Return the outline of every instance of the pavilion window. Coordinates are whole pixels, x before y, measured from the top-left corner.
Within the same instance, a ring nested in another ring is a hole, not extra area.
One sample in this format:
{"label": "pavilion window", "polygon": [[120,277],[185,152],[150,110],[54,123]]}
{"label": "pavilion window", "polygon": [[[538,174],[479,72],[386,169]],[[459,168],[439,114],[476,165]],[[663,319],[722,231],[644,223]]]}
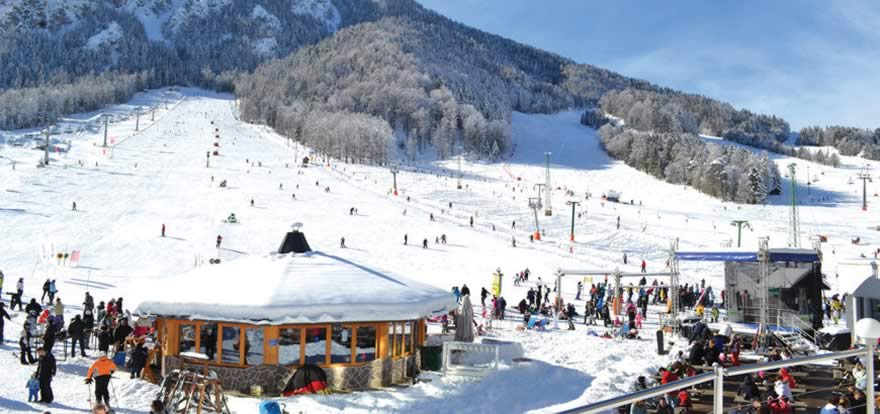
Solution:
{"label": "pavilion window", "polygon": [[383,351],[386,357],[394,357],[394,323],[388,323],[387,334],[388,335],[387,342],[387,350]]}
{"label": "pavilion window", "polygon": [[403,323],[403,345],[404,343],[402,354],[408,354],[413,351],[412,346],[412,321],[408,321]]}
{"label": "pavilion window", "polygon": [[240,349],[241,347],[241,338],[240,334],[241,328],[237,326],[233,326],[221,325],[221,362],[232,364],[241,364],[242,356]]}
{"label": "pavilion window", "polygon": [[394,356],[397,357],[404,355],[403,332],[403,323],[397,321],[394,325],[394,344],[395,342],[394,351]]}
{"label": "pavilion window", "polygon": [[247,365],[262,365],[264,360],[264,340],[263,327],[255,327],[245,329],[245,357]]}
{"label": "pavilion window", "polygon": [[217,355],[217,340],[218,338],[217,333],[218,327],[216,323],[203,323],[200,327],[200,332],[199,351],[207,356],[209,361],[216,361]]}
{"label": "pavilion window", "polygon": [[331,349],[331,363],[350,363],[352,360],[352,346],[353,340],[352,329],[351,327],[338,324],[332,324]]}
{"label": "pavilion window", "polygon": [[179,339],[178,354],[185,352],[194,352],[196,343],[196,325],[192,324],[179,324]]}
{"label": "pavilion window", "polygon": [[279,363],[282,365],[301,365],[302,333],[302,328],[283,328],[279,330]]}
{"label": "pavilion window", "polygon": [[305,328],[305,334],[306,338],[305,343],[305,356],[304,360],[305,364],[309,364],[326,365],[327,339],[327,330],[326,326],[320,326],[318,327],[311,327]]}
{"label": "pavilion window", "polygon": [[356,328],[355,345],[355,357],[357,362],[363,362],[375,360],[376,356],[377,330],[375,326],[359,326]]}

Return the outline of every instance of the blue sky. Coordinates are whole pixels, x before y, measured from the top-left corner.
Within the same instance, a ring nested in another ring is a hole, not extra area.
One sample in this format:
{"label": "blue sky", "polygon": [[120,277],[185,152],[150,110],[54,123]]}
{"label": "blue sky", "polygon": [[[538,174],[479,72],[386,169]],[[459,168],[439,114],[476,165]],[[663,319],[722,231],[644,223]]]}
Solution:
{"label": "blue sky", "polygon": [[462,23],[566,56],[580,63],[588,63],[684,91],[704,94],[756,112],[780,115],[795,127],[837,124],[875,128],[880,125],[880,1],[844,1],[796,0],[679,1],[619,0],[605,2],[585,0],[417,0],[425,6]]}

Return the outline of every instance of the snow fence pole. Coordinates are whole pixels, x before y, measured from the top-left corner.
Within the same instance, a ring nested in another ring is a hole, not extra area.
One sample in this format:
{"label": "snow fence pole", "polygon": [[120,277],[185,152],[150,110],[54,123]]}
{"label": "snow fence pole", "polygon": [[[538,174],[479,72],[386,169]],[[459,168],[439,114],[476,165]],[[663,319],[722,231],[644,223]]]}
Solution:
{"label": "snow fence pole", "polygon": [[723,395],[724,373],[723,369],[717,362],[713,364],[713,369],[715,376],[714,381],[713,404],[713,414],[723,414]]}

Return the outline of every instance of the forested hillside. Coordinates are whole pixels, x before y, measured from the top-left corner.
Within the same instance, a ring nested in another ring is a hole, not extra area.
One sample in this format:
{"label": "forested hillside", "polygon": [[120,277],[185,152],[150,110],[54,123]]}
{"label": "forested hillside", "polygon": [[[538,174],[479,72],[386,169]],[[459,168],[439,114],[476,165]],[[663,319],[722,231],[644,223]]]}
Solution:
{"label": "forested hillside", "polygon": [[829,126],[824,128],[817,126],[802,128],[799,133],[799,144],[803,145],[822,146],[829,146],[837,148],[844,155],[855,155],[862,154],[863,157],[875,160],[880,160],[880,128],[872,130],[870,129],[839,126]]}
{"label": "forested hillside", "polygon": [[[380,18],[386,13],[399,13],[396,1],[385,7],[371,1],[351,0],[298,0],[280,2],[252,0],[95,0],[0,0],[0,129],[15,129],[43,124],[67,113],[92,110],[106,104],[128,100],[133,92],[141,88],[180,84],[194,84],[230,90],[236,73],[251,71],[264,60],[286,56],[304,45],[313,44],[342,27]],[[112,90],[113,94],[97,93],[87,88],[99,80],[102,84],[101,91]]]}

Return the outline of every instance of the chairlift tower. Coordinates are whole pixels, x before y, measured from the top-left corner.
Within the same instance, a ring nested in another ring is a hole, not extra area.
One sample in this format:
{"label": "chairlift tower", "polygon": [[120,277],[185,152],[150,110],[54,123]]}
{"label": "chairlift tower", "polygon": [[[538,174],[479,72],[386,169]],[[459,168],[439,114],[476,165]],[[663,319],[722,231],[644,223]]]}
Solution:
{"label": "chairlift tower", "polygon": [[542,207],[541,201],[540,197],[536,198],[530,197],[528,201],[529,208],[533,209],[535,224],[535,228],[534,239],[540,241],[541,237],[538,218],[538,212]]}
{"label": "chairlift tower", "polygon": [[397,182],[396,179],[397,175],[400,171],[398,166],[393,164],[390,168],[390,172],[392,173],[393,177],[393,194],[394,196],[398,196]]}
{"label": "chairlift tower", "polygon": [[732,220],[731,223],[732,226],[736,226],[738,231],[737,246],[738,248],[741,247],[741,234],[742,228],[744,225],[748,225],[749,222],[746,220]]}
{"label": "chairlift tower", "polygon": [[48,166],[49,164],[49,153],[50,141],[51,129],[54,124],[48,124],[45,130],[45,141],[44,156],[43,165]]}
{"label": "chairlift tower", "polygon": [[788,165],[790,182],[791,199],[789,223],[789,247],[799,247],[800,230],[799,225],[799,218],[797,196],[796,165],[795,162]]}
{"label": "chairlift tower", "polygon": [[462,183],[462,174],[463,176],[462,169],[462,153],[460,152],[458,156],[458,170],[457,189],[460,189],[459,190],[463,188]]}
{"label": "chairlift tower", "polygon": [[107,147],[109,123],[109,118],[111,117],[107,114],[105,114],[104,116],[103,114],[104,120],[104,134],[103,147]]}
{"label": "chairlift tower", "polygon": [[868,172],[868,168],[866,165],[862,170],[857,176],[857,178],[863,181],[863,201],[862,210],[865,211],[867,210],[867,182],[872,180],[872,179]]}
{"label": "chairlift tower", "polygon": [[138,107],[135,109],[136,119],[136,126],[135,130],[138,131],[139,131],[139,119],[140,117],[141,109],[142,108]]}
{"label": "chairlift tower", "polygon": [[551,191],[550,166],[550,158],[551,152],[545,152],[546,171],[545,178],[545,187],[546,185],[544,208],[545,206],[544,215],[547,216],[552,216],[551,195]]}

